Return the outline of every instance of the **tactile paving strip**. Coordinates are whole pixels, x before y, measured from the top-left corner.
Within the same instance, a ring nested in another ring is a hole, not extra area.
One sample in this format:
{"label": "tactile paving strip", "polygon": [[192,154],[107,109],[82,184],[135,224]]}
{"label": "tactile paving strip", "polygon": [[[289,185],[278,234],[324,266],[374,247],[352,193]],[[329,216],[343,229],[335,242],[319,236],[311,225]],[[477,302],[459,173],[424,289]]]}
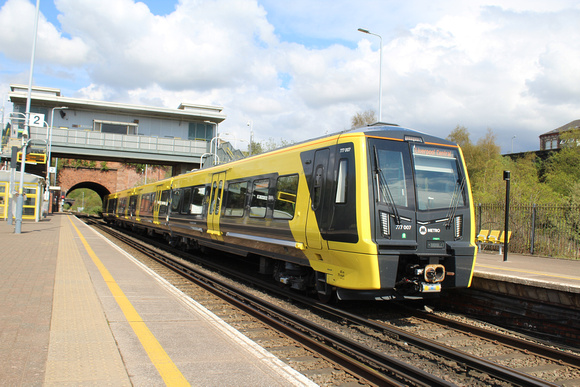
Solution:
{"label": "tactile paving strip", "polygon": [[60,237],[56,272],[48,358],[44,384],[48,386],[55,385],[61,386],[72,385],[97,385],[130,386],[131,384],[122,360],[90,278],[75,242],[78,237],[74,235],[68,222],[63,222]]}

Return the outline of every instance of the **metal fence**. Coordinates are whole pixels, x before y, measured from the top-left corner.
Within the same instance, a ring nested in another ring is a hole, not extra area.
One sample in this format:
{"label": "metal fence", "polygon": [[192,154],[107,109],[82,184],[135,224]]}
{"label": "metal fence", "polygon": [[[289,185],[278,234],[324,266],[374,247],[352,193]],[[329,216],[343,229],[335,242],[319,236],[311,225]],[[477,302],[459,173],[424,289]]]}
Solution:
{"label": "metal fence", "polygon": [[[510,204],[510,214],[509,229],[512,233],[509,243],[509,251],[515,253],[533,254],[545,256],[562,257],[580,259],[580,206],[568,206],[521,204]],[[503,230],[505,221],[505,204],[480,204],[476,208],[476,222],[477,230],[486,229]]]}

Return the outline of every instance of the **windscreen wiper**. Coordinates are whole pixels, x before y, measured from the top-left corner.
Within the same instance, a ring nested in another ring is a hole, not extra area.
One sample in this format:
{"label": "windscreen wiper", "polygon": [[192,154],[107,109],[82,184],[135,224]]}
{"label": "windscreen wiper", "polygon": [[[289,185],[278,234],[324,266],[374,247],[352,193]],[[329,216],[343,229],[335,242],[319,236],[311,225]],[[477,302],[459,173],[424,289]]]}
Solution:
{"label": "windscreen wiper", "polygon": [[391,208],[394,216],[396,225],[400,225],[401,219],[395,204],[386,179],[381,168],[380,167],[378,155],[376,146],[374,146],[375,170],[375,174],[377,187],[378,191],[379,189],[378,196],[379,201],[381,201],[381,197],[384,197]]}
{"label": "windscreen wiper", "polygon": [[461,179],[456,182],[450,205],[447,215],[447,220],[445,224],[446,227],[449,228],[453,221],[454,216],[455,218],[456,211],[459,205],[460,199],[463,195],[464,190],[466,182],[465,176]]}

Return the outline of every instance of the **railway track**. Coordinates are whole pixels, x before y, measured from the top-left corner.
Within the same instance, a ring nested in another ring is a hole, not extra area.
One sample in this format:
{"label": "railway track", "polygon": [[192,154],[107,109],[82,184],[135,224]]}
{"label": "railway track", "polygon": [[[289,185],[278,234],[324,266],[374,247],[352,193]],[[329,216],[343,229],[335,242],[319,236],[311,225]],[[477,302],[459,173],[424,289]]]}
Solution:
{"label": "railway track", "polygon": [[[290,297],[286,291],[266,282],[255,285],[255,278],[248,275],[241,275],[241,280],[263,289],[270,297],[259,296],[251,289],[242,290],[230,280],[218,280],[212,275],[208,277],[206,271],[180,259],[176,260],[158,249],[145,246],[138,240],[121,234],[114,236],[175,271],[234,306],[227,307],[214,299],[210,302],[212,309],[247,335],[283,359],[317,383],[327,385],[353,382],[374,385],[558,385],[580,378],[578,356],[482,329],[475,330],[468,324],[463,324],[427,313],[423,314],[407,309],[402,313],[399,309],[394,317],[379,313],[369,319],[369,310],[355,313],[320,303],[293,293],[291,304],[279,302]],[[241,315],[234,307],[256,320],[249,324],[232,321],[232,316]],[[516,369],[511,366],[514,358],[521,364],[536,365]],[[221,266],[215,269],[225,273],[228,269]],[[240,277],[238,272],[227,275]],[[269,326],[282,333],[274,333]],[[487,354],[479,353],[484,348]]]}

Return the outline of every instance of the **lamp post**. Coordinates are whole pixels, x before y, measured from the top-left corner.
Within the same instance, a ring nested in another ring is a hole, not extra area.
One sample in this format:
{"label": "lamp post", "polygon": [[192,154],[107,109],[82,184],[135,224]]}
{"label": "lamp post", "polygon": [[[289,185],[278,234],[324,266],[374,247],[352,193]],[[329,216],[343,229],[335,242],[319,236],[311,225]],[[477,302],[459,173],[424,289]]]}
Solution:
{"label": "lamp post", "polygon": [[252,150],[253,136],[254,135],[253,130],[253,121],[249,121],[246,125],[250,127],[250,135],[249,152],[249,156],[253,155],[252,154]]}
{"label": "lamp post", "polygon": [[[10,174],[9,190],[7,212],[8,216],[7,219],[8,225],[13,225],[13,213],[15,216],[15,200],[18,196],[15,196],[16,191],[15,186],[15,178],[17,161],[17,147],[13,147],[12,152]],[[10,112],[9,117],[11,128],[11,132],[10,137],[17,135],[19,125],[14,125],[14,120],[17,119],[17,120],[21,119],[25,120],[26,116],[24,113],[16,112]],[[15,118],[14,115],[21,115],[23,118]]]}
{"label": "lamp post", "polygon": [[39,12],[39,6],[40,0],[37,0],[34,24],[34,30],[32,50],[27,98],[26,109],[26,116],[25,129],[22,136],[22,151],[21,172],[19,194],[16,204],[16,215],[15,234],[21,234],[21,228],[23,212],[23,184],[25,167],[26,149],[28,145],[27,139],[29,132],[30,117],[31,95],[33,77],[33,73],[37,36]]}
{"label": "lamp post", "polygon": [[380,41],[379,52],[380,57],[379,66],[379,100],[378,117],[378,121],[381,122],[382,120],[382,56],[383,58],[382,51],[382,38],[379,34],[373,33],[368,30],[362,28],[358,28],[358,32],[359,31],[366,34],[373,35],[379,37]]}
{"label": "lamp post", "polygon": [[65,110],[69,108],[65,106],[60,107],[56,107],[52,108],[50,126],[48,127],[47,138],[47,186],[46,191],[48,194],[50,183],[50,178],[51,156],[52,134],[52,129],[54,126],[54,110]]}
{"label": "lamp post", "polygon": [[514,150],[513,143],[514,145],[514,140],[516,137],[516,135],[514,135],[511,140],[511,153],[513,154]]}

